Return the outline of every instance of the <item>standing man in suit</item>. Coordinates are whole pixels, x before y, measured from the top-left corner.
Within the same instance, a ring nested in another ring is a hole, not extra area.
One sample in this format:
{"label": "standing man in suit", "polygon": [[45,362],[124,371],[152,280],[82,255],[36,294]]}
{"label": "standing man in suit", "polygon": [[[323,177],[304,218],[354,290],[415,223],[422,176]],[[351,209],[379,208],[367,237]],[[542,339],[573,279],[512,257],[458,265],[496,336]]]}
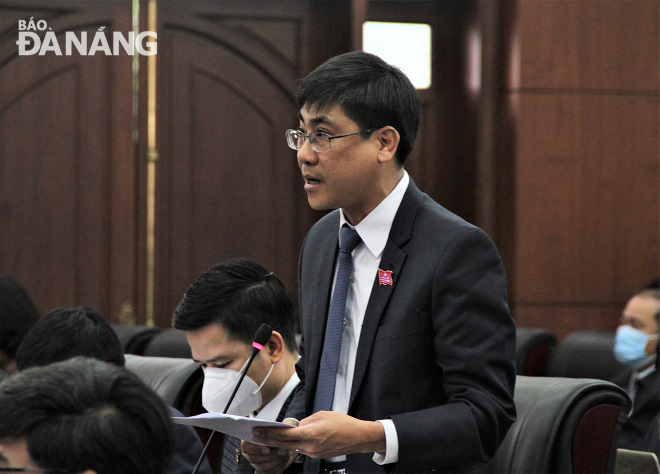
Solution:
{"label": "standing man in suit", "polygon": [[305,472],[348,473],[381,472],[495,472],[494,454],[515,418],[513,395],[515,379],[515,327],[508,309],[504,269],[496,248],[484,232],[440,206],[416,187],[403,165],[413,146],[420,122],[420,101],[414,88],[402,71],[365,52],[352,52],[332,58],[305,78],[297,91],[300,129],[287,131],[288,143],[296,152],[310,206],[318,210],[335,209],[314,225],[302,246],[299,268],[299,296],[302,336],[300,370],[305,388],[297,394],[287,414],[300,421],[297,428],[285,430],[256,430],[257,440],[273,448],[244,443],[242,450],[259,472],[277,473],[297,455],[305,455]]}
{"label": "standing man in suit", "polygon": [[[623,311],[615,339],[614,351],[616,359],[630,369],[613,381],[627,390],[632,400],[632,408],[617,438],[617,448],[644,451],[653,451],[652,439],[647,436],[650,431],[658,435],[657,424],[655,430],[651,429],[653,421],[660,413],[660,373],[657,369],[657,353],[660,312],[660,289],[656,288],[641,289],[627,303]],[[658,444],[656,439],[654,445]]]}
{"label": "standing man in suit", "polygon": [[[295,365],[299,357],[295,339],[295,322],[291,302],[280,279],[260,265],[248,259],[234,258],[216,265],[205,272],[188,288],[173,314],[173,327],[185,331],[194,359],[204,369],[203,405],[208,411],[222,413],[236,384],[236,378],[251,354],[254,335],[263,322],[274,328],[270,339],[254,360],[227,413],[244,416],[251,416],[272,421],[281,421],[296,391],[300,389],[300,380],[296,374]],[[240,440],[225,435],[221,473],[253,473],[254,469],[240,454]]]}

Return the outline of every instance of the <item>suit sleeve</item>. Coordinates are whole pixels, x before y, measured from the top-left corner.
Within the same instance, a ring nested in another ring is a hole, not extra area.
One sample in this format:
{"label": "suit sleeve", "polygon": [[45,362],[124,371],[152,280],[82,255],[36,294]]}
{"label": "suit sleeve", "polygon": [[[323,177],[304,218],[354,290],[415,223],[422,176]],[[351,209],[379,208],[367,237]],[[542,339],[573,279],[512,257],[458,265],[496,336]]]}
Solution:
{"label": "suit sleeve", "polygon": [[515,380],[515,326],[508,310],[504,269],[498,253],[492,241],[479,229],[472,229],[458,235],[446,248],[437,261],[432,284],[431,318],[433,329],[433,348],[437,364],[441,370],[446,402],[426,409],[391,416],[397,431],[399,442],[399,459],[396,471],[421,471],[437,467],[464,466],[492,458],[515,418],[513,395]]}
{"label": "suit sleeve", "polygon": [[[300,325],[302,334],[300,344],[298,349],[300,357],[296,365],[296,371],[300,381],[300,386],[286,411],[285,418],[294,418],[300,421],[307,416],[305,406],[305,388],[304,351],[305,343],[303,326],[304,322],[301,316]],[[301,272],[303,255],[307,238],[305,238],[300,252],[298,268],[298,296],[299,308],[302,308],[301,287]]]}

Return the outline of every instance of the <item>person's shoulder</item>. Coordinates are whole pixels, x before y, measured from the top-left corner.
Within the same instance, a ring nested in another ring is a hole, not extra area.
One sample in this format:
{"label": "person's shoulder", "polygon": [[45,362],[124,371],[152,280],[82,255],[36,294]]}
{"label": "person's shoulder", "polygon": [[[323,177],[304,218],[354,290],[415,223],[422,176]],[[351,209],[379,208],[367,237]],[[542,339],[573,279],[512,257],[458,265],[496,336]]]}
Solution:
{"label": "person's shoulder", "polygon": [[434,240],[451,241],[460,236],[465,235],[475,235],[490,240],[490,237],[480,228],[439,204],[424,193],[415,224],[415,234],[423,233],[425,238],[431,238]]}
{"label": "person's shoulder", "polygon": [[329,232],[338,232],[340,209],[335,210],[330,212],[317,221],[311,228],[308,233],[307,237],[308,241],[310,239],[322,237],[326,236]]}

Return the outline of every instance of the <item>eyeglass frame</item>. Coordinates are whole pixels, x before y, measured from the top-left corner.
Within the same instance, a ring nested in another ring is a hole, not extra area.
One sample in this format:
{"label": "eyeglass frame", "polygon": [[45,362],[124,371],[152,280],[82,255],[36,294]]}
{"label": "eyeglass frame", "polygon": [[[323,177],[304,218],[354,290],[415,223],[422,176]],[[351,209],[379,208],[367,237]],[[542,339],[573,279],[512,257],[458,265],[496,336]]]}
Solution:
{"label": "eyeglass frame", "polygon": [[[285,134],[289,148],[293,149],[297,151],[301,148],[296,147],[297,141],[295,143],[292,136],[291,140],[289,138],[294,133],[299,133],[303,138],[303,146],[306,139],[307,141],[308,139],[313,150],[318,153],[323,153],[332,150],[332,140],[335,139],[371,133],[378,129],[370,129],[353,133],[340,135],[330,136],[327,132],[317,131],[310,132],[306,134],[297,129],[287,129]],[[328,137],[328,149],[323,150],[318,149],[318,135],[321,134]],[[312,140],[311,136],[313,136],[316,135]]]}

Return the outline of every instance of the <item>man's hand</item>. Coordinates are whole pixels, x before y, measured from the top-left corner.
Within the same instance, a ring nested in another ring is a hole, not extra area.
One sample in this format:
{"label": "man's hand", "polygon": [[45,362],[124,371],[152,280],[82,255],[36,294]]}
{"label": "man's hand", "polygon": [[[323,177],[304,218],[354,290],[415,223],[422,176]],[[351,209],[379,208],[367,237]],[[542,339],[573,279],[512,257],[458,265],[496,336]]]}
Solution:
{"label": "man's hand", "polygon": [[320,411],[301,421],[298,428],[283,430],[275,428],[257,428],[253,430],[255,441],[271,446],[290,451],[298,450],[302,454],[315,458],[325,458],[354,453],[365,453],[384,452],[386,448],[385,433],[381,423],[361,420],[336,412]]}
{"label": "man's hand", "polygon": [[[241,450],[243,455],[257,472],[263,474],[277,474],[281,473],[293,463],[299,453],[294,450],[290,451],[284,449],[257,445],[243,440],[241,443]],[[298,426],[297,420],[290,418],[282,422],[294,426]]]}

